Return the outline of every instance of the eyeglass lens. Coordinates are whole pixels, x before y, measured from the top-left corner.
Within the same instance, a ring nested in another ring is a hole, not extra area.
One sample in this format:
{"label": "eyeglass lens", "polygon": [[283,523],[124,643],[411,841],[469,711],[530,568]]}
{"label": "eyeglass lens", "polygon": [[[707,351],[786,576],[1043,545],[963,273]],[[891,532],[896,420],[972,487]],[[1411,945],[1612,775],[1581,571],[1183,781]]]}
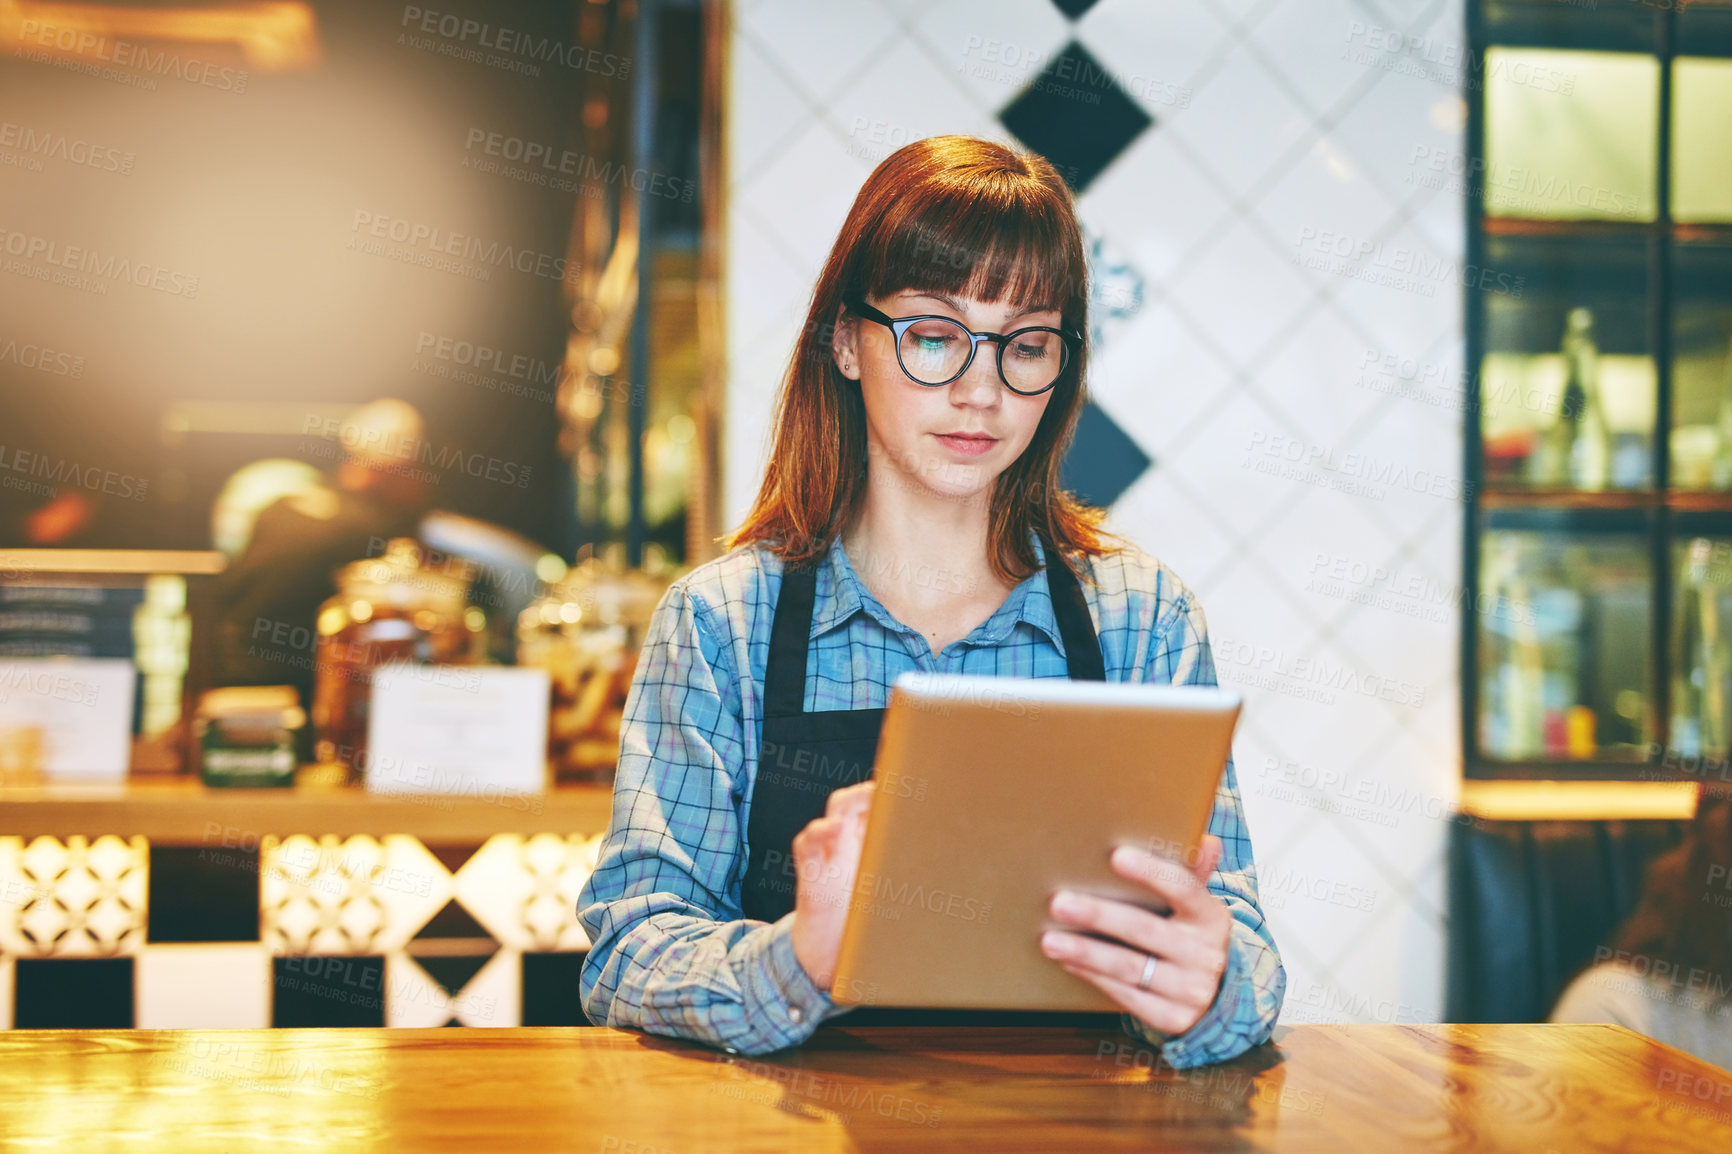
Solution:
{"label": "eyeglass lens", "polygon": [[[916,321],[907,328],[900,339],[899,354],[904,370],[919,383],[934,385],[946,383],[959,374],[968,360],[971,344],[968,330],[956,322],[935,318]],[[1062,371],[1068,358],[1063,340],[1057,333],[1037,330],[1015,333],[1003,343],[999,354],[1003,375],[1013,389],[1023,392],[1037,392],[1051,385]]]}

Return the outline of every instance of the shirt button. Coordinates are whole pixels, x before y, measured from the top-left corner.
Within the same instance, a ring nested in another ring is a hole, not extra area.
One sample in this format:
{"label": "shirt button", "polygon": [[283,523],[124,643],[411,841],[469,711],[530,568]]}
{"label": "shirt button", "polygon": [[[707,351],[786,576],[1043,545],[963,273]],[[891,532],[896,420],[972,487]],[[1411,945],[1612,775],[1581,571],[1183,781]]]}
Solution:
{"label": "shirt button", "polygon": [[797,1006],[791,1006],[789,1010],[789,1015],[792,1021],[796,1023],[803,1022],[804,1016],[803,1010]]}

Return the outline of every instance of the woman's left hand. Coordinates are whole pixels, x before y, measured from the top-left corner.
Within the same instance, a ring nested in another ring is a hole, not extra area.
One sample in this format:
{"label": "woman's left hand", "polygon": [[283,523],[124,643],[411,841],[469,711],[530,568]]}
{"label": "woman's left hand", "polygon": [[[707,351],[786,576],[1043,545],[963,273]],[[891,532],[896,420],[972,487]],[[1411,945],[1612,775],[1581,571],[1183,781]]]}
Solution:
{"label": "woman's left hand", "polygon": [[[1190,1030],[1215,1000],[1226,969],[1232,917],[1225,904],[1206,888],[1206,881],[1221,857],[1221,839],[1206,834],[1197,863],[1191,868],[1127,844],[1114,849],[1111,860],[1115,873],[1148,889],[1173,911],[1166,917],[1127,902],[1065,890],[1057,891],[1048,906],[1054,920],[1113,940],[1109,941],[1066,930],[1048,930],[1041,938],[1042,950],[1072,973],[1093,983],[1123,1008],[1154,1029],[1171,1037]],[[1156,958],[1146,988],[1138,988],[1150,956]]]}

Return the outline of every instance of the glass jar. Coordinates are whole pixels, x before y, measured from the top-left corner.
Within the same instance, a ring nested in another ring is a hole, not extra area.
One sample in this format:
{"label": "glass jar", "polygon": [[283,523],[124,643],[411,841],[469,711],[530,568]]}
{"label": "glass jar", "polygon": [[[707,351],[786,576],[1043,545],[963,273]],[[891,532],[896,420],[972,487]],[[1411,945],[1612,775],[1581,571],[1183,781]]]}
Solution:
{"label": "glass jar", "polygon": [[592,559],[583,561],[518,616],[518,665],[546,669],[552,682],[547,755],[557,782],[610,782],[614,774],[625,702],[651,615],[675,574],[670,570],[655,572],[629,568],[618,563]]}
{"label": "glass jar", "polygon": [[341,768],[345,781],[358,782],[365,766],[373,671],[388,663],[468,665],[479,663],[482,621],[478,610],[465,610],[472,571],[447,561],[434,568],[423,565],[423,553],[413,539],[401,538],[390,541],[383,555],[351,563],[338,572],[338,593],[321,605],[317,619],[317,656],[313,710],[316,758],[321,766]]}

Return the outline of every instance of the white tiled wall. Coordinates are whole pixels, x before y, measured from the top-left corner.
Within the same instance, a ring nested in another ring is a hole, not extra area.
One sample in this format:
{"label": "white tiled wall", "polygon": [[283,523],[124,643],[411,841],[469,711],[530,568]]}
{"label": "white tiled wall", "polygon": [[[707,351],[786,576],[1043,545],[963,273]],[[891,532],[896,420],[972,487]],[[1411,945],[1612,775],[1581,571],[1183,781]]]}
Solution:
{"label": "white tiled wall", "polygon": [[1455,78],[1427,64],[1463,41],[1461,0],[1101,0],[1073,24],[1047,0],[737,0],[729,98],[729,348],[725,520],[738,523],[762,473],[771,404],[819,267],[851,199],[875,162],[905,140],[948,131],[1008,137],[995,116],[1038,71],[1016,63],[1077,38],[1157,120],[1079,198],[1084,226],[1142,281],[1141,307],[1104,330],[1093,367],[1092,396],[1156,462],[1113,506],[1113,526],[1176,568],[1207,607],[1221,679],[1248,697],[1235,752],[1268,911],[1290,975],[1285,1021],[1416,1021],[1443,1015],[1444,838],[1459,772],[1460,390],[1463,211],[1459,189],[1427,187],[1423,158],[1461,151],[1465,106]]}

